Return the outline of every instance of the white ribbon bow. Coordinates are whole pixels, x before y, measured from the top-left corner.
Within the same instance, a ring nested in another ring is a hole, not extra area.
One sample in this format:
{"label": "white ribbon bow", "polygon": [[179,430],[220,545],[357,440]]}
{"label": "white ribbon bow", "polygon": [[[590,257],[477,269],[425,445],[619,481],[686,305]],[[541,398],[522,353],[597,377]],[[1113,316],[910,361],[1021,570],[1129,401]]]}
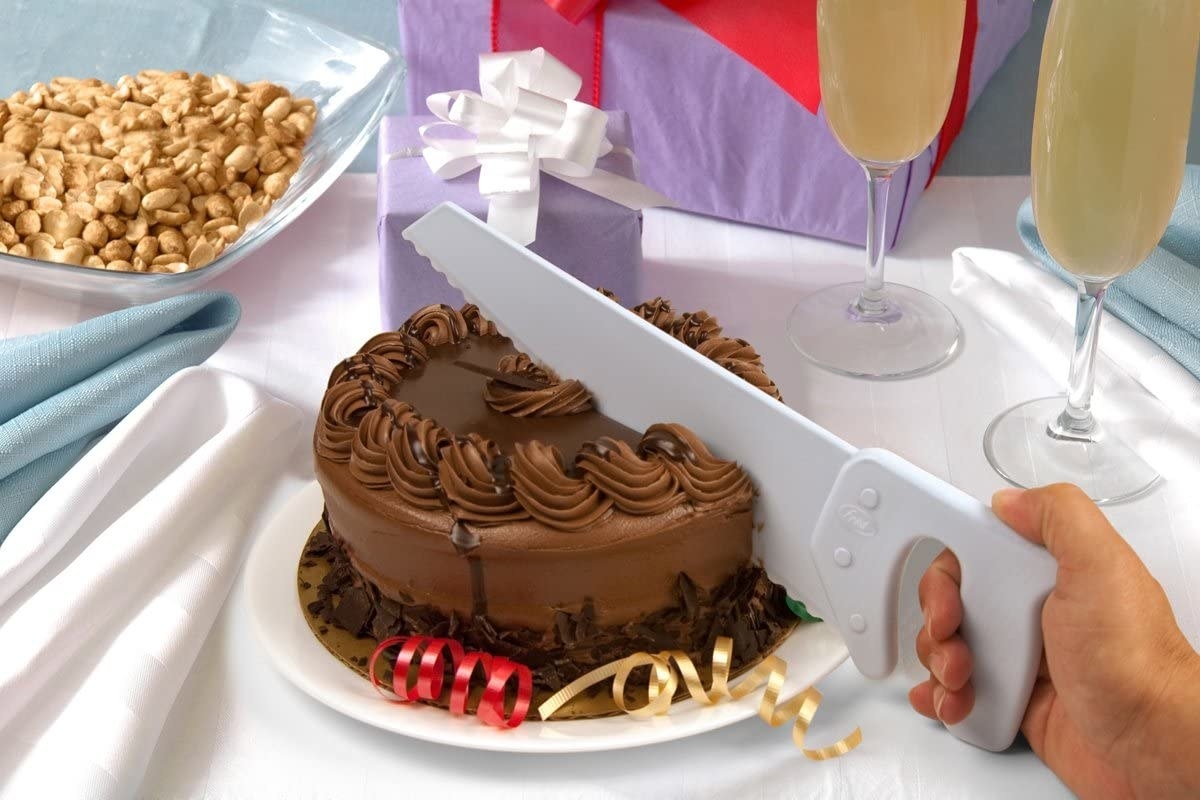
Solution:
{"label": "white ribbon bow", "polygon": [[[480,55],[480,93],[463,90],[431,94],[426,102],[431,112],[441,121],[420,127],[423,157],[434,174],[445,181],[479,168],[479,192],[490,201],[487,222],[524,246],[535,241],[540,193],[540,171],[544,171],[579,188],[636,210],[673,204],[670,200],[636,181],[595,167],[598,159],[614,149],[605,136],[607,113],[574,99],[582,85],[581,77],[542,48],[526,51]],[[403,157],[408,153],[396,153],[390,158]]]}

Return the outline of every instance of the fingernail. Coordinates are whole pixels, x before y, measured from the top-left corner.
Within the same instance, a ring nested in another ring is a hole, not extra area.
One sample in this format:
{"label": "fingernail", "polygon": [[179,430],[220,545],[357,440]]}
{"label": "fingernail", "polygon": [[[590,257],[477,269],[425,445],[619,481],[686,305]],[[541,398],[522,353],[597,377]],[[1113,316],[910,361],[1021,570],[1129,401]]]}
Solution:
{"label": "fingernail", "polygon": [[942,718],[941,708],[944,703],[946,695],[946,690],[941,686],[936,686],[933,691],[933,701],[935,713],[939,720]]}
{"label": "fingernail", "polygon": [[941,683],[945,683],[944,675],[945,663],[945,656],[940,653],[935,653],[930,658],[930,670],[934,677]]}

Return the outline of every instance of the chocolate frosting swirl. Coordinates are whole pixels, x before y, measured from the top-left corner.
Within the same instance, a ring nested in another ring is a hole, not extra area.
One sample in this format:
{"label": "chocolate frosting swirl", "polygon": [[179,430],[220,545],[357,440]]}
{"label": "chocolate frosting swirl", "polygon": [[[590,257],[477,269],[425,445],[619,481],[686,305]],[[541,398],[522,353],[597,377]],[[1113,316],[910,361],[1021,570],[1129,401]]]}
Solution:
{"label": "chocolate frosting swirl", "polygon": [[430,346],[451,345],[461,343],[470,333],[469,324],[461,312],[445,304],[426,306],[415,313],[402,327],[402,331]]}
{"label": "chocolate frosting swirl", "polygon": [[755,364],[762,364],[761,357],[754,347],[743,339],[720,336],[707,339],[699,344],[696,348],[697,352],[715,361],[726,359],[740,360]]}
{"label": "chocolate frosting swirl", "polygon": [[431,419],[418,419],[414,416],[406,421],[401,429],[392,435],[386,454],[386,472],[391,485],[400,497],[413,506],[428,510],[444,509],[446,504],[440,491],[439,468],[438,463],[441,449],[452,442],[451,434]]}
{"label": "chocolate frosting swirl", "polygon": [[387,388],[367,378],[354,381],[347,381],[335,385],[327,391],[322,404],[315,439],[315,448],[318,454],[335,462],[346,462],[350,460],[352,446],[360,421],[366,413],[387,398]]}
{"label": "chocolate frosting swirl", "polygon": [[516,496],[523,506],[537,521],[554,528],[566,531],[582,530],[592,525],[609,512],[614,500],[603,493],[593,484],[579,476],[567,473],[559,449],[539,442],[516,444],[516,454],[513,459],[512,478]]}
{"label": "chocolate frosting swirl", "polygon": [[380,333],[368,340],[359,350],[359,355],[373,355],[387,360],[397,367],[401,372],[421,366],[429,360],[428,350],[421,341],[401,331]]}
{"label": "chocolate frosting swirl", "polygon": [[651,515],[660,513],[684,502],[687,498],[679,489],[678,482],[659,458],[643,459],[625,442],[606,437],[597,441],[585,444],[576,458],[576,466],[583,474],[586,480],[610,497],[619,510],[636,515]]}
{"label": "chocolate frosting swirl", "polygon": [[669,332],[672,336],[693,348],[697,348],[700,344],[721,334],[722,329],[715,317],[702,310],[682,314],[669,325]]}
{"label": "chocolate frosting swirl", "polygon": [[661,297],[657,297],[652,300],[644,302],[632,308],[631,311],[657,327],[665,329],[674,321],[675,315],[670,302]]}
{"label": "chocolate frosting swirl", "polygon": [[546,417],[565,416],[579,413],[592,409],[591,395],[578,380],[562,380],[554,373],[536,364],[525,353],[503,356],[498,365],[499,372],[518,375],[545,384],[545,388],[531,389],[516,387],[494,378],[485,383],[484,399],[493,410],[516,417]]}
{"label": "chocolate frosting swirl", "polygon": [[739,359],[714,359],[717,363],[766,393],[775,399],[782,401],[782,396],[775,384],[766,373],[761,363],[751,362]]}
{"label": "chocolate frosting swirl", "polygon": [[384,357],[369,353],[360,353],[349,357],[338,363],[331,373],[327,388],[342,382],[367,378],[384,386],[393,387],[401,382],[402,374],[393,362]]}
{"label": "chocolate frosting swirl", "polygon": [[467,323],[469,332],[473,335],[482,336],[498,336],[499,332],[495,324],[483,316],[478,307],[474,304],[467,304],[460,310],[460,314]]}
{"label": "chocolate frosting swirl", "polygon": [[508,460],[502,455],[495,443],[471,432],[464,438],[457,438],[442,447],[438,473],[443,493],[452,513],[456,519],[472,522],[497,524],[526,518],[528,514],[521,506],[513,492]]}
{"label": "chocolate frosting swirl", "polygon": [[674,477],[683,491],[693,503],[700,505],[710,504],[737,498],[748,502],[752,496],[752,487],[748,477],[735,462],[721,460],[715,457],[692,431],[681,425],[659,423],[648,428],[639,446],[639,451],[645,456],[657,456]]}
{"label": "chocolate frosting swirl", "polygon": [[391,485],[386,463],[388,447],[391,440],[407,421],[415,417],[414,411],[409,404],[388,398],[365,414],[359,422],[356,434],[351,441],[351,452],[349,464],[349,472],[365,486],[372,489],[383,489]]}

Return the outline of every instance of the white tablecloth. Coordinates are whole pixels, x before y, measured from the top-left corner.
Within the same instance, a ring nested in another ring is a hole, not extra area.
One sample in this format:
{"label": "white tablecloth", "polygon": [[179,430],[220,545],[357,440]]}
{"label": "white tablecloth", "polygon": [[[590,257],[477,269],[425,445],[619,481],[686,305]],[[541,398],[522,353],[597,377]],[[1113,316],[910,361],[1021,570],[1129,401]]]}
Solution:
{"label": "white tablecloth", "polygon": [[[792,798],[893,797],[926,798],[1066,796],[1066,790],[1029,751],[989,754],[964,745],[907,709],[907,677],[868,683],[848,663],[819,685],[826,696],[811,733],[813,743],[826,742],[861,724],[865,743],[848,757],[820,763],[806,761],[793,747],[788,734],[754,720],[689,740],[624,753],[545,757],[492,754],[436,746],[377,731],[312,702],[274,672],[245,618],[239,581],[189,676],[165,729],[142,791],[146,798],[382,798],[422,796],[515,798],[736,797]],[[951,249],[968,245],[1021,250],[1013,219],[1028,190],[1028,178],[940,178],[925,196],[889,266],[889,278],[926,288],[949,302],[962,318],[966,346],[948,367],[926,378],[894,383],[859,382],[811,369],[790,350],[782,323],[797,296],[823,284],[860,277],[863,252],[849,247],[670,212],[647,212],[644,242],[647,297],[662,293],[682,309],[707,308],[732,332],[755,343],[788,402],[854,444],[884,446],[985,499],[1002,483],[985,461],[980,444],[985,425],[996,413],[1019,400],[1056,392],[1064,376],[1046,374],[970,315],[949,293]],[[344,176],[297,224],[213,285],[234,292],[244,304],[244,319],[231,340],[209,363],[247,377],[303,410],[309,432],[332,365],[378,331],[374,177]],[[1136,502],[1107,511],[1163,582],[1192,644],[1200,644],[1200,600],[1187,593],[1198,566],[1181,564],[1174,542],[1199,535],[1197,502],[1187,487],[1166,485]],[[11,336],[72,323],[97,310],[0,285],[0,335]],[[262,509],[267,518],[312,472],[303,462]]]}

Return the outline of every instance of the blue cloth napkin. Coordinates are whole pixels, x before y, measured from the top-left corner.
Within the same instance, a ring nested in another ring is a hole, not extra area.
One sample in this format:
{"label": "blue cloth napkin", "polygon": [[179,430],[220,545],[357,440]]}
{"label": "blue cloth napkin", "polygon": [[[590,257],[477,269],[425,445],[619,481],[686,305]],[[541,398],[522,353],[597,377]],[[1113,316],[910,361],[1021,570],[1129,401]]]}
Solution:
{"label": "blue cloth napkin", "polygon": [[0,341],[0,543],[47,489],[63,476],[91,441],[131,411],[162,382],[180,369],[202,363],[226,341],[240,318],[240,306],[232,295],[215,292],[197,292],[105,315],[60,331]]}
{"label": "blue cloth napkin", "polygon": [[[1200,379],[1200,166],[1189,165],[1186,169],[1179,198],[1163,238],[1148,259],[1136,269],[1114,281],[1106,296],[1106,307],[1118,317],[1160,346],[1196,377]],[[1031,201],[1027,199],[1019,210],[1017,222],[1018,231],[1028,249],[1036,256],[1042,267],[1074,285],[1077,279],[1055,263],[1046,250],[1036,230]]]}

